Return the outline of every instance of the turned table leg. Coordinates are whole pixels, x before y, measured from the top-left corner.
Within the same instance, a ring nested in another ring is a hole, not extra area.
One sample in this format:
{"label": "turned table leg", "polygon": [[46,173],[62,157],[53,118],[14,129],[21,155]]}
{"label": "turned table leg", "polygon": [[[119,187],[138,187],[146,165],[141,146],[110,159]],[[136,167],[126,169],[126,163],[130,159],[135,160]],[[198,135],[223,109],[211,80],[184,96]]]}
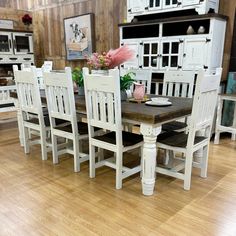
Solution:
{"label": "turned table leg", "polygon": [[143,136],[144,140],[144,144],[142,154],[142,190],[144,195],[152,195],[154,190],[155,182],[155,177],[156,159],[157,155],[156,140],[158,134],[160,134],[161,130],[161,126],[156,127],[151,125],[145,124],[141,124],[140,131]]}

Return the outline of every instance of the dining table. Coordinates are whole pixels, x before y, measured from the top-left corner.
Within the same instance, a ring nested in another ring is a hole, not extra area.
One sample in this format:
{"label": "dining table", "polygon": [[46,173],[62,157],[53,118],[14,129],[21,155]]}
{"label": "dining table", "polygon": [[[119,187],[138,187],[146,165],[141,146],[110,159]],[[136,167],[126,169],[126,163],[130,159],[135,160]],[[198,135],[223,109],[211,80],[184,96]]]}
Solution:
{"label": "dining table", "polygon": [[[151,106],[141,102],[121,101],[122,120],[123,122],[132,124],[136,124],[140,125],[140,132],[143,136],[144,144],[143,146],[142,157],[143,162],[142,167],[142,193],[148,196],[153,195],[155,185],[156,177],[156,170],[157,149],[156,144],[157,136],[161,133],[163,124],[185,117],[190,115],[192,110],[192,99],[188,98],[174,97],[168,97],[172,105],[164,106]],[[76,111],[82,114],[86,114],[86,108],[85,97],[75,94],[75,101]],[[20,140],[22,140],[21,135],[21,130],[20,126],[21,122],[21,117],[19,109],[18,109],[17,115],[18,119],[19,133]],[[41,97],[42,103],[46,104],[46,100],[45,91],[41,89]],[[15,104],[17,109],[18,104],[17,99],[17,92],[11,92],[10,95],[11,97],[15,98]],[[158,95],[147,95],[147,98],[156,97]]]}

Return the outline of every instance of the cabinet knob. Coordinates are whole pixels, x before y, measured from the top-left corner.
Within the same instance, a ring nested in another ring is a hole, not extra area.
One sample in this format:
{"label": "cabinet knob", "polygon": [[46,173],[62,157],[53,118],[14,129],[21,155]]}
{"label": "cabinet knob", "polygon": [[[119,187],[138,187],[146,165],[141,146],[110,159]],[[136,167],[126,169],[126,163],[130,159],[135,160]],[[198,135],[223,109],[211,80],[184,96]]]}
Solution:
{"label": "cabinet knob", "polygon": [[180,69],[183,67],[179,65],[178,64],[177,68]]}
{"label": "cabinet knob", "polygon": [[143,68],[142,64],[141,66],[140,64],[139,68]]}
{"label": "cabinet knob", "polygon": [[182,4],[182,3],[178,1],[177,4],[178,6]]}
{"label": "cabinet knob", "polygon": [[131,9],[128,9],[128,12],[131,12]]}
{"label": "cabinet knob", "polygon": [[17,60],[17,58],[8,58],[11,60]]}
{"label": "cabinet knob", "polygon": [[149,10],[149,9],[148,5],[146,8],[145,6],[145,10]]}
{"label": "cabinet knob", "polygon": [[208,69],[208,66],[204,65],[203,67],[204,69]]}
{"label": "cabinet knob", "polygon": [[211,40],[212,39],[206,38],[206,42],[210,42]]}
{"label": "cabinet knob", "polygon": [[186,57],[186,53],[185,54],[184,52],[183,57]]}
{"label": "cabinet knob", "polygon": [[0,58],[0,60],[3,60],[3,58]]}

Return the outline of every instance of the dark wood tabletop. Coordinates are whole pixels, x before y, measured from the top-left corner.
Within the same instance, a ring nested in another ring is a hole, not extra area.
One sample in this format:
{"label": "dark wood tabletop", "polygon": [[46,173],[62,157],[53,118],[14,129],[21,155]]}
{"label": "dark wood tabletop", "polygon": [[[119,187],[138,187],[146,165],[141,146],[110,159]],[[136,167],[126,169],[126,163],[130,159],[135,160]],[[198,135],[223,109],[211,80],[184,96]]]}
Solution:
{"label": "dark wood tabletop", "polygon": [[[178,118],[186,116],[191,114],[192,108],[192,99],[187,98],[183,98],[169,97],[169,101],[173,102],[171,106],[161,107],[148,106],[143,103],[136,103],[125,101],[121,103],[122,109],[122,118],[124,119],[131,120],[135,122],[153,124],[158,124],[165,123]],[[82,113],[86,113],[85,98],[82,96],[75,95],[75,102],[77,111]],[[41,98],[43,103],[46,103],[45,91],[41,91]],[[17,98],[17,92],[10,92],[10,97]],[[154,95],[149,95],[149,97],[158,97]]]}

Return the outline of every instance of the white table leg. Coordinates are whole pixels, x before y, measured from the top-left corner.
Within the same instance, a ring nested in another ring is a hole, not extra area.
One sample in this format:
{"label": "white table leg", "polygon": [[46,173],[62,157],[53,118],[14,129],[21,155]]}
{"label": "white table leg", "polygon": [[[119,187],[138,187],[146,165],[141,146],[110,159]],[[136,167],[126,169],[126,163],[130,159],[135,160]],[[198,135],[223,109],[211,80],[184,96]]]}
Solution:
{"label": "white table leg", "polygon": [[223,98],[222,100],[220,96],[219,95],[218,100],[217,113],[216,122],[215,133],[214,144],[219,144],[220,136],[220,128],[219,128],[221,124],[222,114],[223,102]]}
{"label": "white table leg", "polygon": [[22,122],[23,122],[21,114],[19,107],[18,100],[16,99],[14,99],[14,104],[16,108],[17,112],[17,117],[18,127],[19,135],[20,145],[23,146],[24,146],[23,137],[23,127]]}
{"label": "white table leg", "polygon": [[161,130],[161,126],[157,127],[147,124],[141,124],[140,131],[143,136],[144,140],[144,143],[142,155],[142,190],[144,195],[152,195],[154,190],[155,182],[155,173],[157,152],[156,143],[156,139],[158,134],[160,134]]}

